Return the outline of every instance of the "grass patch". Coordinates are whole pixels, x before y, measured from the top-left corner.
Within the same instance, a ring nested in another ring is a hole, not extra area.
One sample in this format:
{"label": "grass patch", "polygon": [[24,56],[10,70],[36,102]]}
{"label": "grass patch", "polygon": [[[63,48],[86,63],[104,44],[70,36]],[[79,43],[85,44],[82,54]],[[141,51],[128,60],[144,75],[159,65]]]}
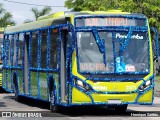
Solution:
{"label": "grass patch", "polygon": [[160,76],[155,76],[155,80],[160,80]]}
{"label": "grass patch", "polygon": [[156,76],[155,79],[155,87],[154,92],[156,97],[160,97],[160,76]]}

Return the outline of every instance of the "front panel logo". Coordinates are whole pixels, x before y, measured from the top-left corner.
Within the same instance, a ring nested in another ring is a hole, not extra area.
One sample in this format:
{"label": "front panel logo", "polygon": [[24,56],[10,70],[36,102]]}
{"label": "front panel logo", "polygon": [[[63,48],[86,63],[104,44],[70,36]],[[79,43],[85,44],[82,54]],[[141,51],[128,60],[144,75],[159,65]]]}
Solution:
{"label": "front panel logo", "polygon": [[[116,38],[119,38],[124,39],[125,38],[126,40],[127,36],[128,35],[121,35],[120,33],[116,33]],[[131,38],[132,39],[142,39],[143,41],[143,36],[139,36],[137,33],[136,35],[132,35]]]}
{"label": "front panel logo", "polygon": [[102,91],[107,90],[107,87],[105,86],[93,86],[93,89],[98,90],[104,90]]}

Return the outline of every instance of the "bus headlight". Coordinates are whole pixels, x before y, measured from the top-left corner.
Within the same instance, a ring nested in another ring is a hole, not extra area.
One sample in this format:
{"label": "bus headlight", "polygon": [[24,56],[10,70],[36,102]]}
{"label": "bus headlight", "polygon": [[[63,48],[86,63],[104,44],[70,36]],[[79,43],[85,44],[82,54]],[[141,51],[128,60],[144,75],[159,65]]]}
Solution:
{"label": "bus headlight", "polygon": [[91,90],[91,87],[86,83],[80,80],[75,80],[75,84],[83,89],[87,91]]}
{"label": "bus headlight", "polygon": [[81,80],[77,80],[76,83],[78,86],[83,87],[83,82]]}
{"label": "bus headlight", "polygon": [[139,87],[139,91],[143,91],[149,87],[152,83],[152,80],[149,80],[147,81]]}
{"label": "bus headlight", "polygon": [[146,82],[146,86],[150,86],[151,84],[151,80],[149,80]]}

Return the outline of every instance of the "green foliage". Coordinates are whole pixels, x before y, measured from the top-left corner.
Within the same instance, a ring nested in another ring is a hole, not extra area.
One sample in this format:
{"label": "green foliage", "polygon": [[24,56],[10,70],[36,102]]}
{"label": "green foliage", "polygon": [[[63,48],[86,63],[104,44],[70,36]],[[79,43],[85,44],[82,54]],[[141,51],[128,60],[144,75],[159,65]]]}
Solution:
{"label": "green foliage", "polygon": [[39,10],[36,8],[32,8],[31,11],[32,11],[34,15],[36,20],[38,19],[38,17],[45,15],[50,13],[52,9],[50,9],[52,8],[47,6],[45,7],[41,10]]}
{"label": "green foliage", "polygon": [[121,10],[125,12],[129,12],[140,13],[144,14],[148,17],[150,26],[152,26],[156,27],[159,31],[160,33],[160,0],[68,0],[65,2],[65,6],[73,11],[88,11],[86,10],[95,11],[104,11],[112,9],[116,9]]}
{"label": "green foliage", "polygon": [[6,27],[8,25],[15,25],[15,23],[12,19],[12,14],[11,13],[6,11],[3,7],[3,4],[0,4],[0,27]]}

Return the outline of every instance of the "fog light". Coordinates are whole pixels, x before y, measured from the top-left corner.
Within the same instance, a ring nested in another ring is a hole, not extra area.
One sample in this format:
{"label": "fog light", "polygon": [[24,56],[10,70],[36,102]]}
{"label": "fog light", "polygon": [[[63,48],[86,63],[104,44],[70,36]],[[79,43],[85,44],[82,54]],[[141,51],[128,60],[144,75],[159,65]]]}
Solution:
{"label": "fog light", "polygon": [[140,88],[142,91],[144,88],[143,84]]}

